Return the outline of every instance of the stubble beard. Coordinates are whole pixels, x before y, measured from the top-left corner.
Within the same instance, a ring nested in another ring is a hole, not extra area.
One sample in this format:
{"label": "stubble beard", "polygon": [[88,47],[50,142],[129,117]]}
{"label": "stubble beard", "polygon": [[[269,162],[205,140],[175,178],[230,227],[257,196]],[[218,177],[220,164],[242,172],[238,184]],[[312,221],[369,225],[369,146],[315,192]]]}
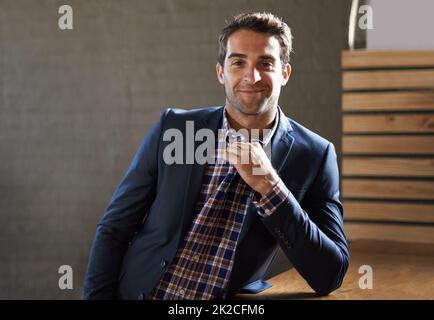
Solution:
{"label": "stubble beard", "polygon": [[260,103],[260,105],[255,107],[256,112],[247,111],[250,110],[237,98],[235,94],[231,91],[231,94],[228,94],[228,91],[225,86],[225,94],[227,102],[231,105],[233,109],[237,110],[240,113],[246,116],[256,116],[266,112],[267,111],[271,108],[272,108],[273,104],[272,100],[270,98],[266,99]]}

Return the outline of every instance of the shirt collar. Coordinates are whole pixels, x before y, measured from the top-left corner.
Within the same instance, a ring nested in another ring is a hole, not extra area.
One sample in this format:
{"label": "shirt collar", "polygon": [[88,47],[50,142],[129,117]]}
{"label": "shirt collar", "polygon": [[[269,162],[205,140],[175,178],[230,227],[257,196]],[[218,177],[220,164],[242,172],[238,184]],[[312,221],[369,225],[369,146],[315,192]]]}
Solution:
{"label": "shirt collar", "polygon": [[[227,117],[227,111],[225,106],[223,113],[222,128],[225,139],[225,140],[229,138],[230,136],[232,140],[247,141],[248,137],[244,136],[241,132],[237,132],[235,129],[231,128]],[[277,128],[280,118],[279,120],[280,112],[280,107],[278,106],[276,110],[276,113],[271,130],[267,130],[265,136],[264,135],[262,141],[259,141],[263,147],[267,146],[270,142]]]}

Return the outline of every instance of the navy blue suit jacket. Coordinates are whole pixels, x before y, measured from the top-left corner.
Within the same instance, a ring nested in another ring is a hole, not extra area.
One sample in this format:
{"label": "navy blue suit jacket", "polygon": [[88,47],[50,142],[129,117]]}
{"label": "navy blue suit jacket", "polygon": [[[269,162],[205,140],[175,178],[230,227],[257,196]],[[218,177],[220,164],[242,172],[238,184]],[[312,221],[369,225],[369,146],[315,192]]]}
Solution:
{"label": "navy blue suit jacket", "polygon": [[[150,131],[139,148],[128,170],[113,195],[104,215],[98,224],[96,234],[91,251],[84,284],[84,299],[139,299],[149,294],[176,254],[180,241],[192,222],[195,205],[200,191],[205,165],[193,164],[179,164],[167,165],[163,160],[163,149],[171,142],[161,139],[166,129],[175,128],[186,134],[186,121],[194,121],[194,131],[204,128],[209,128],[217,132],[222,122],[223,106],[191,110],[167,109],[162,115],[160,120]],[[272,141],[272,164],[285,184],[291,192],[286,201],[269,217],[261,218],[252,205],[248,211],[240,236],[228,290],[228,298],[247,285],[263,277],[279,245],[296,269],[318,294],[327,294],[340,286],[348,266],[349,254],[343,227],[343,211],[339,196],[339,175],[334,145],[282,114]]]}

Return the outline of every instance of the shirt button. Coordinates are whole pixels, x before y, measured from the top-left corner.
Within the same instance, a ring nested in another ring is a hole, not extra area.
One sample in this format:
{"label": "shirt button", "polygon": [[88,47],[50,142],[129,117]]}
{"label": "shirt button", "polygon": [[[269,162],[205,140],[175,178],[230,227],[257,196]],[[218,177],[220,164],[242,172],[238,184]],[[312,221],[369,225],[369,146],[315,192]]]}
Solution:
{"label": "shirt button", "polygon": [[167,264],[167,261],[163,259],[161,262],[161,264],[160,264],[162,268],[165,268]]}
{"label": "shirt button", "polygon": [[144,296],[142,293],[138,295],[138,300],[144,300]]}
{"label": "shirt button", "polygon": [[200,258],[200,256],[201,255],[197,254],[193,256],[193,261],[198,262]]}
{"label": "shirt button", "polygon": [[180,289],[178,292],[179,296],[183,297],[185,294],[185,290],[184,289]]}

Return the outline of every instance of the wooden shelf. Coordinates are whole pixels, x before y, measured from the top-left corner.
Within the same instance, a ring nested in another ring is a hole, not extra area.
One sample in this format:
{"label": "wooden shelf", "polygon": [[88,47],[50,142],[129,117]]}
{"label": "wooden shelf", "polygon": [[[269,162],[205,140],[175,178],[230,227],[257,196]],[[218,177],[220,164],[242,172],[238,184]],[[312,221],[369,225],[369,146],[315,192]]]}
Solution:
{"label": "wooden shelf", "polygon": [[342,123],[343,132],[342,145],[342,192],[347,235],[350,240],[359,239],[391,240],[403,243],[412,242],[434,243],[434,70],[434,51],[343,51],[342,55],[343,79],[342,110],[343,114]]}

